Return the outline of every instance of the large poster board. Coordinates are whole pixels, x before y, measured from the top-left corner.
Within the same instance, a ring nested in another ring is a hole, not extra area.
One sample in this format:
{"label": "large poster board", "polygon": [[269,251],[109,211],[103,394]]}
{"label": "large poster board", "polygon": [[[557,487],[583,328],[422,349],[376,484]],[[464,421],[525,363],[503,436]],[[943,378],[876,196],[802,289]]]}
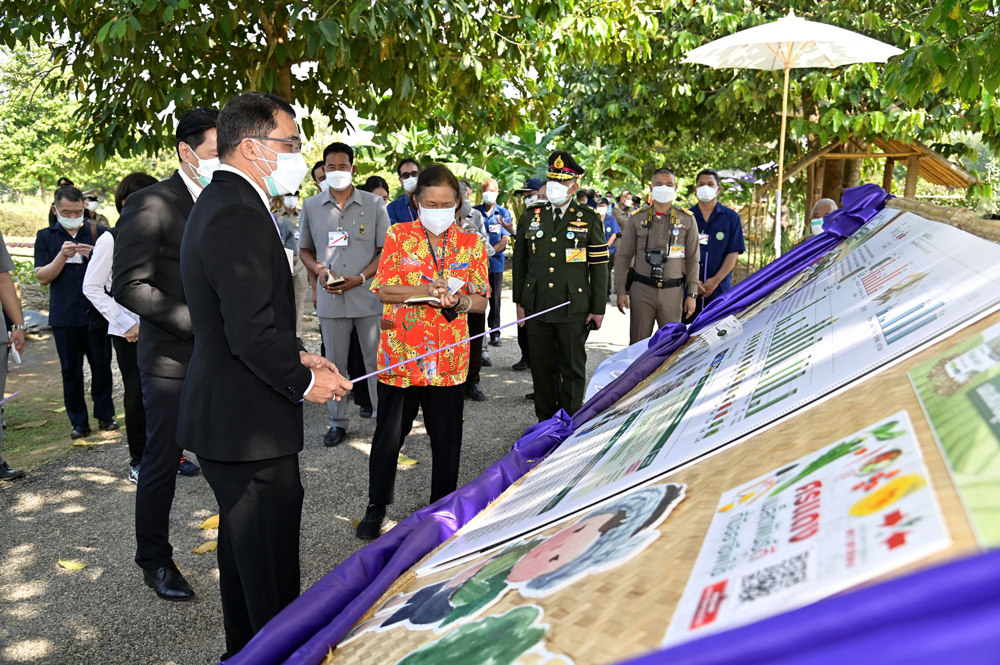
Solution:
{"label": "large poster board", "polygon": [[794,287],[744,321],[743,334],[721,347],[689,353],[656,374],[642,387],[582,427],[510,493],[469,524],[418,571],[423,575],[446,563],[494,547],[580,511],[622,491],[650,481],[758,431],[821,398],[879,370],[1000,305],[1000,247],[943,224],[932,222],[916,215],[884,212],[863,229],[865,238],[827,256]]}
{"label": "large poster board", "polygon": [[722,495],[696,563],[666,635],[665,646],[764,618],[847,589],[948,547],[950,541],[909,416],[904,410]]}

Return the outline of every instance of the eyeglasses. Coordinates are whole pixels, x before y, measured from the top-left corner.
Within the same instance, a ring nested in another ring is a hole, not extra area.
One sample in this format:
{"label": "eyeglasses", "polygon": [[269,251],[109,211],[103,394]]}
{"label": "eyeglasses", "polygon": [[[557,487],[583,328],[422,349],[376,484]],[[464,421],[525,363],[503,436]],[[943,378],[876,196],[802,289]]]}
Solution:
{"label": "eyeglasses", "polygon": [[248,136],[238,141],[233,145],[237,146],[245,139],[263,140],[268,141],[274,141],[289,144],[293,153],[297,153],[301,151],[301,138],[282,138],[259,136]]}
{"label": "eyeglasses", "polygon": [[419,175],[419,171],[411,171],[409,172],[404,172],[400,173],[400,178],[405,179],[413,177],[418,177]]}

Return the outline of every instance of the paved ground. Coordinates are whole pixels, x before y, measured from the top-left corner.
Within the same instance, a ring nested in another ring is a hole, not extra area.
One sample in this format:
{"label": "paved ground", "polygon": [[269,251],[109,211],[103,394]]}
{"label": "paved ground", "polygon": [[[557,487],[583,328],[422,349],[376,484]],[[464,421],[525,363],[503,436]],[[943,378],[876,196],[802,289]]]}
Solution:
{"label": "paved ground", "polygon": [[[121,665],[139,663],[188,665],[215,662],[224,647],[215,553],[196,555],[189,550],[215,537],[216,531],[199,531],[199,524],[218,509],[204,478],[179,478],[171,525],[176,561],[197,592],[196,600],[178,605],[159,600],[145,587],[134,563],[133,509],[135,487],[126,481],[127,450],[121,438],[75,451],[64,459],[37,468],[25,480],[0,484],[0,662]],[[350,439],[335,449],[325,449],[320,442],[326,427],[326,408],[306,404],[306,448],[300,458],[305,494],[301,544],[302,582],[305,589],[359,548],[350,520],[362,516],[366,504],[367,458],[375,421],[356,419]],[[530,372],[513,372],[510,367],[519,357],[513,328],[504,331],[502,348],[490,348],[494,365],[483,369],[483,388],[491,398],[482,404],[467,401],[460,483],[467,483],[504,454],[534,418],[533,406],[523,398],[531,389]],[[426,504],[429,494],[431,462],[428,440],[419,419],[404,451],[421,461],[416,467],[402,467],[397,480],[397,501],[389,510],[389,519],[398,520]],[[627,344],[627,318],[609,308],[605,327],[590,336],[589,370]],[[86,562],[85,570],[64,570],[57,565],[60,558]],[[504,301],[503,321],[515,318],[508,291]],[[319,338],[313,321],[306,345],[318,350]],[[18,389],[16,371],[7,385],[8,393]]]}

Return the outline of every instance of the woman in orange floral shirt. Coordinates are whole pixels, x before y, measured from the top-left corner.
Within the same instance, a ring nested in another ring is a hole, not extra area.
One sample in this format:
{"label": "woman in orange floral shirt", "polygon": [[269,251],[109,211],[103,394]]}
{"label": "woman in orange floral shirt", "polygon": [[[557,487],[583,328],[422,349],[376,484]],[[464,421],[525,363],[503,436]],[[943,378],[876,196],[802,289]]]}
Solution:
{"label": "woman in orange floral shirt", "polygon": [[[461,200],[457,179],[445,166],[435,165],[421,172],[413,195],[420,213],[418,221],[395,224],[387,231],[378,269],[371,286],[384,304],[377,364],[380,370],[440,348],[445,350],[379,374],[377,423],[370,455],[369,507],[357,530],[358,538],[371,539],[378,537],[388,504],[392,503],[398,453],[417,413],[421,407],[433,454],[431,503],[456,490],[461,446],[465,382],[469,361],[469,342],[445,348],[468,337],[467,314],[485,312],[489,294],[487,257],[484,244],[477,234],[463,230],[458,224]],[[405,303],[408,298],[434,296],[441,301],[425,304]],[[448,278],[456,278],[465,284],[454,293],[448,293]]]}

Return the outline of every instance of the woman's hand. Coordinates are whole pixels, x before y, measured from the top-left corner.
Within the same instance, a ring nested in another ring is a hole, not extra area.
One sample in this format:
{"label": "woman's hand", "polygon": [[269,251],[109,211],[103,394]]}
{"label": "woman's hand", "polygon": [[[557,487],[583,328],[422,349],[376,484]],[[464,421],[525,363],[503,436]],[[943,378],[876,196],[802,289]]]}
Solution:
{"label": "woman's hand", "polygon": [[441,303],[441,308],[450,308],[455,306],[459,303],[460,295],[458,294],[449,294],[446,290],[445,294],[440,297]]}
{"label": "woman's hand", "polygon": [[427,285],[427,295],[441,298],[448,294],[448,282],[442,279],[438,279],[431,282]]}

